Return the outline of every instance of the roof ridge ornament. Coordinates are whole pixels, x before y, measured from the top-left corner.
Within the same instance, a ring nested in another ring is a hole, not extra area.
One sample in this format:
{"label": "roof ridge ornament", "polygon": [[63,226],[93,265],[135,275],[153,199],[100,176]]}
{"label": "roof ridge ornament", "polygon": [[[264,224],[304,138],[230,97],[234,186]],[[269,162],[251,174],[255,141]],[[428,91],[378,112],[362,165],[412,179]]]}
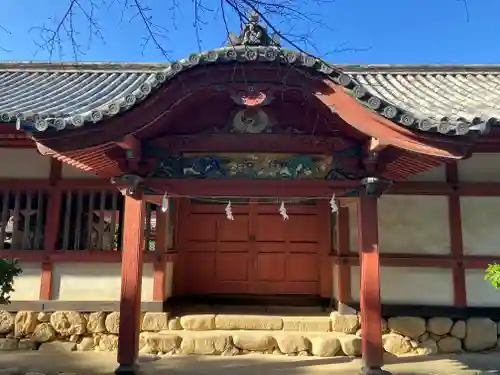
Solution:
{"label": "roof ridge ornament", "polygon": [[258,12],[253,11],[248,15],[247,23],[242,25],[241,32],[239,36],[232,32],[229,33],[229,38],[227,46],[273,46],[280,47],[280,39],[278,34],[274,33],[270,36],[265,25],[260,22],[260,16]]}

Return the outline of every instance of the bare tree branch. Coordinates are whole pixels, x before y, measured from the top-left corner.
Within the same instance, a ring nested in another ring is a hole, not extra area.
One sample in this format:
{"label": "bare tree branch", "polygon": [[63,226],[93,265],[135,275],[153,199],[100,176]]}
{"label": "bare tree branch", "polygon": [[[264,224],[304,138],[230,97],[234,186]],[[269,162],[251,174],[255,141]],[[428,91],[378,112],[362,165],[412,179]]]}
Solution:
{"label": "bare tree branch", "polygon": [[[87,53],[95,42],[105,43],[106,39],[101,28],[100,20],[115,16],[123,23],[138,23],[144,30],[142,46],[142,53],[149,47],[156,49],[164,58],[170,60],[172,51],[170,35],[176,28],[177,16],[181,13],[180,0],[168,0],[168,10],[171,16],[170,20],[166,15],[157,12],[152,0],[68,0],[67,8],[59,9],[60,13],[48,18],[46,23],[32,27],[29,31],[38,33],[35,42],[38,48],[36,53],[45,52],[51,61],[57,53],[59,58],[63,58],[65,52],[69,49],[73,59],[78,60]],[[311,50],[320,54],[312,36],[318,30],[331,30],[330,26],[323,21],[321,15],[310,12],[301,11],[301,6],[323,6],[334,3],[336,0],[219,0],[191,0],[194,33],[199,51],[203,50],[203,30],[208,24],[209,17],[222,18],[226,30],[225,41],[229,33],[228,11],[237,17],[241,23],[247,22],[249,11],[256,11],[267,26],[290,46],[302,51]],[[81,28],[82,23],[87,26],[87,32]]]}
{"label": "bare tree branch", "polygon": [[470,15],[469,11],[468,0],[457,0],[463,3],[464,8],[466,17],[466,22],[468,23],[470,20]]}
{"label": "bare tree branch", "polygon": [[[0,36],[5,35],[11,35],[11,31],[10,33],[6,28],[1,25],[0,26]],[[5,52],[12,52],[12,51],[2,47],[1,40],[2,40],[0,37],[0,51]]]}

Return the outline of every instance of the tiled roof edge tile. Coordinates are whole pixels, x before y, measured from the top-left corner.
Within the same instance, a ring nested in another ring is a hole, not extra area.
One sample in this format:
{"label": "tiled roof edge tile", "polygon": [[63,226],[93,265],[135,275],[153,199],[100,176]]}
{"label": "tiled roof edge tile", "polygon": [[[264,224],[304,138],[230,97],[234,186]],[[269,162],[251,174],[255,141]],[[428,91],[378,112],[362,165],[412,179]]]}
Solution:
{"label": "tiled roof edge tile", "polygon": [[[238,46],[218,49],[200,53],[191,54],[188,58],[166,65],[161,64],[141,65],[141,73],[149,73],[143,82],[131,92],[101,106],[74,114],[62,114],[58,113],[41,115],[30,111],[15,113],[6,112],[0,113],[0,121],[17,123],[17,127],[32,132],[50,131],[81,127],[87,123],[96,123],[125,112],[143,100],[180,73],[200,65],[237,61],[241,63],[254,61],[281,62],[309,70],[327,77],[344,88],[357,100],[369,109],[393,121],[413,130],[438,133],[451,136],[475,136],[487,132],[492,125],[499,121],[495,118],[485,118],[478,116],[471,121],[464,118],[443,117],[439,119],[420,117],[369,92],[354,76],[352,67],[331,65],[304,53],[273,47],[260,47]],[[100,67],[107,73],[112,73],[115,67],[117,74],[126,72],[129,68],[131,73],[139,71],[132,69],[135,64],[97,64],[58,64],[57,71],[66,73],[86,71],[88,66],[92,66],[90,73],[98,72]],[[55,72],[51,69],[42,70],[43,66],[54,68],[53,65],[40,64],[37,69],[44,73]],[[7,71],[10,63],[3,63],[0,70]],[[17,72],[22,65],[12,63],[11,70],[17,65]],[[26,65],[24,71],[28,70]]]}

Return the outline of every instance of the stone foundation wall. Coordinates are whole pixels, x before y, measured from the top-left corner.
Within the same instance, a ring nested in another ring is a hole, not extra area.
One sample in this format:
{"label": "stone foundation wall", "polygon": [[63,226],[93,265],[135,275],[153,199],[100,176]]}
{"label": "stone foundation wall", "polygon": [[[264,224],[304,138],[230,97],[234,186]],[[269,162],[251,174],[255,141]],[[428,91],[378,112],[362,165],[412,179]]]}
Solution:
{"label": "stone foundation wall", "polygon": [[[142,353],[164,354],[235,355],[253,352],[272,354],[329,356],[361,356],[361,341],[362,331],[358,315],[342,315],[334,312],[327,316],[314,316],[310,317],[251,315],[205,314],[169,318],[168,313],[143,313],[141,320],[140,348]],[[80,350],[113,351],[117,349],[119,326],[119,312],[97,312],[85,313],[66,311],[46,312],[21,311],[14,314],[6,311],[0,311],[0,350]],[[439,353],[476,352],[498,348],[500,325],[488,318],[471,318],[465,321],[454,321],[443,316],[426,319],[416,317],[394,317],[383,321],[383,344],[385,351],[394,355],[427,355]]]}

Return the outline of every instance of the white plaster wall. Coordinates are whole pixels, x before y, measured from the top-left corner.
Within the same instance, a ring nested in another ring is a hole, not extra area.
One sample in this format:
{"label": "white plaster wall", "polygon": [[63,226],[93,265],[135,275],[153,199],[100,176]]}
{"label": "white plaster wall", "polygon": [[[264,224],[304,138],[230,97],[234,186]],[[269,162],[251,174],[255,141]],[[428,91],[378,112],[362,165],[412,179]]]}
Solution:
{"label": "white plaster wall", "polygon": [[446,166],[442,165],[437,167],[430,170],[426,171],[423,172],[410,177],[408,181],[431,182],[445,182],[446,180],[446,172],[445,167]]}
{"label": "white plaster wall", "polygon": [[446,197],[433,196],[386,195],[379,199],[378,211],[380,252],[385,253],[428,254],[450,254],[450,245],[448,215],[448,202]]}
{"label": "white plaster wall", "polygon": [[466,271],[466,283],[467,305],[473,307],[500,307],[500,291],[499,291],[492,287],[489,281],[484,280],[485,270],[480,270],[470,269]]}
{"label": "white plaster wall", "polygon": [[459,178],[461,182],[500,182],[500,154],[475,154],[468,159],[459,161],[458,164]]}
{"label": "white plaster wall", "polygon": [[358,252],[358,245],[359,247],[358,240],[358,203],[352,204],[348,206],[349,212],[349,237],[350,248],[351,252]]}
{"label": "white plaster wall", "polygon": [[[452,271],[449,269],[429,268],[411,267],[381,267],[381,299],[384,304],[440,305],[453,305]],[[356,266],[351,268],[351,274],[352,296],[354,301],[359,301],[360,293],[360,267]]]}
{"label": "white plaster wall", "polygon": [[[52,294],[54,300],[85,301],[116,301],[120,299],[121,283],[121,263],[61,263],[55,265],[53,271],[53,277]],[[142,301],[153,301],[153,264],[144,264],[142,286]]]}
{"label": "white plaster wall", "polygon": [[41,279],[42,268],[41,267],[41,263],[20,263],[20,266],[23,272],[22,274],[14,279],[14,284],[13,286],[15,290],[11,294],[11,301],[25,301],[38,300],[40,291]]}
{"label": "white plaster wall", "polygon": [[464,253],[466,255],[485,255],[496,256],[500,255],[500,197],[460,197],[462,225],[462,230]]}
{"label": "white plaster wall", "polygon": [[94,179],[99,178],[96,174],[87,172],[74,167],[67,164],[63,164],[62,166],[61,177],[64,179],[86,179],[84,178]]}
{"label": "white plaster wall", "polygon": [[50,172],[50,166],[51,158],[48,156],[41,156],[36,149],[24,149],[0,148],[0,178],[25,179],[48,179]]}

